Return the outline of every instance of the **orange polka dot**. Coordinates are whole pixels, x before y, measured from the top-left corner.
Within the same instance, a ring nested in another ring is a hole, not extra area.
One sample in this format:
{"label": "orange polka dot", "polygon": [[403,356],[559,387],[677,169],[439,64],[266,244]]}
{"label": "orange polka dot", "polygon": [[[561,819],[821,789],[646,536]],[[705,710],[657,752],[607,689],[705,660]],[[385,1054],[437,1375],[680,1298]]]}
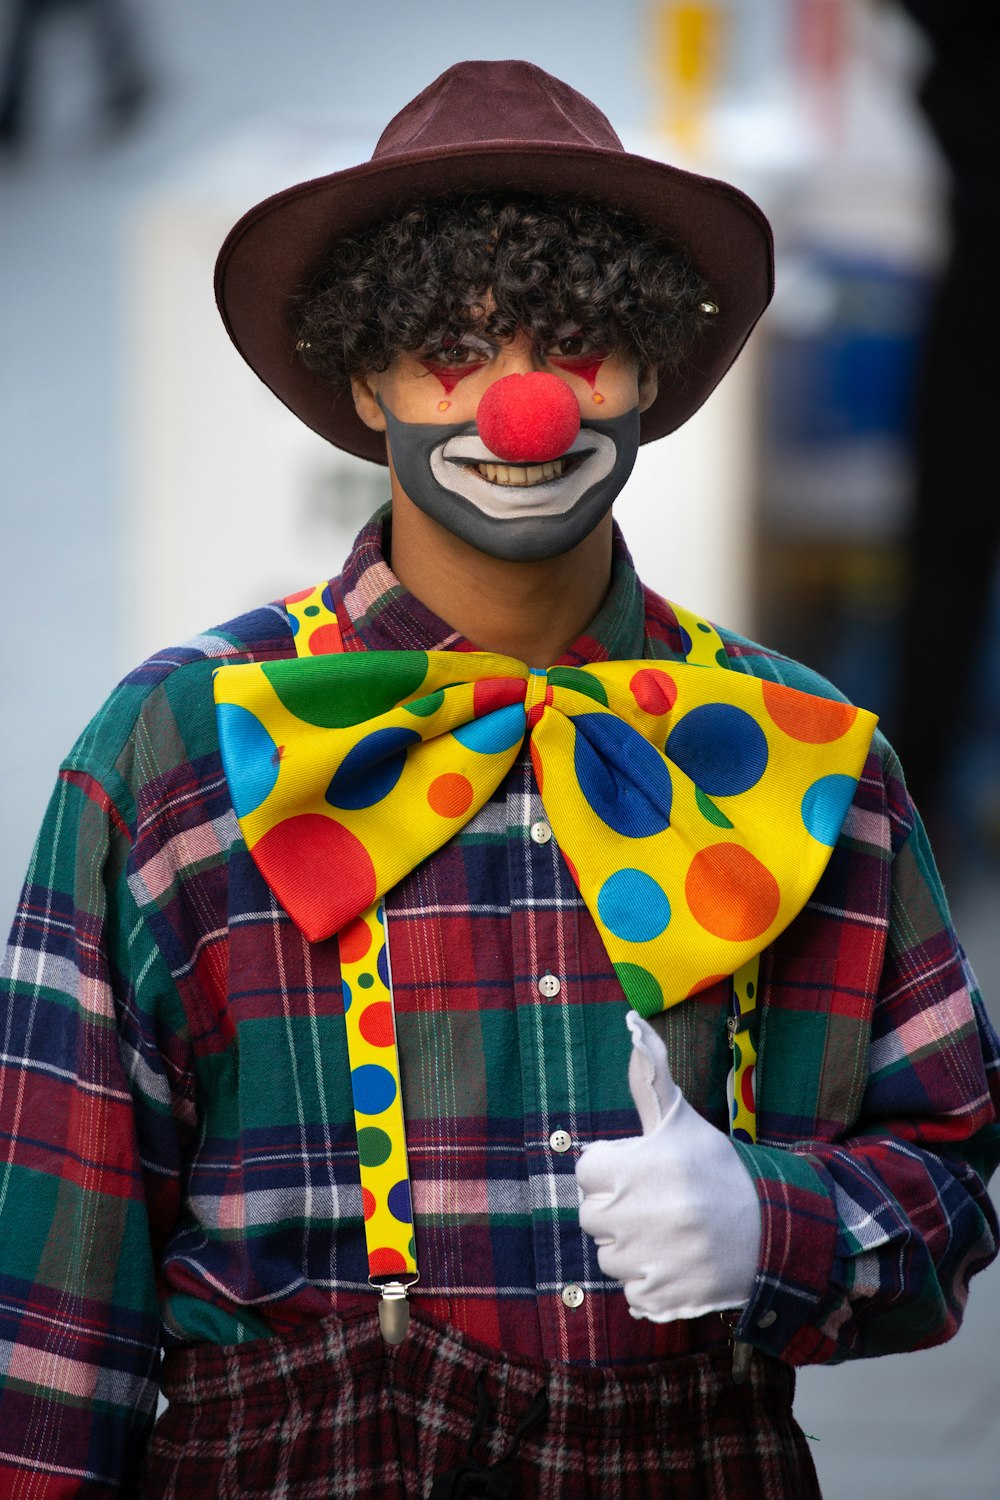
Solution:
{"label": "orange polka dot", "polygon": [[579,890],[580,884],[580,880],[578,872],[575,866],[568,856],[563,851],[563,858],[574,882]]}
{"label": "orange polka dot", "polygon": [[368,1221],[374,1213],[376,1208],[376,1200],[373,1193],[366,1187],[362,1187],[362,1191],[364,1220]]}
{"label": "orange polka dot", "polygon": [[692,986],[685,998],[691,998],[720,983],[728,981],[732,976],[720,975],[711,975],[699,981]]}
{"label": "orange polka dot", "polygon": [[762,681],[764,706],[776,726],[792,738],[805,743],[828,743],[839,739],[849,731],[857,716],[857,708],[849,704],[808,696],[780,684]]}
{"label": "orange polka dot", "polygon": [[407,1262],[401,1253],[388,1247],[381,1247],[376,1249],[369,1254],[369,1272],[371,1276],[387,1275],[407,1270]]}
{"label": "orange polka dot", "polygon": [[765,932],[775,920],[780,904],[780,891],[774,876],[754,856],[737,844],[723,843],[700,850],[692,860],[685,880],[685,893],[690,911],[700,926],[715,936],[734,942],[755,939]]}
{"label": "orange polka dot", "polygon": [[361,1035],[372,1047],[389,1047],[393,1040],[393,1025],[392,1006],[389,1001],[378,1001],[366,1007],[359,1018],[358,1027]]}
{"label": "orange polka dot", "polygon": [[342,640],[339,624],[335,621],[330,621],[319,626],[310,633],[309,640],[309,648],[312,655],[335,654],[341,650]]}
{"label": "orange polka dot", "polygon": [[341,962],[351,964],[359,962],[365,957],[370,948],[372,940],[370,930],[362,918],[358,917],[351,921],[338,935],[338,940]]}
{"label": "orange polka dot", "polygon": [[532,764],[539,795],[543,795],[543,768],[541,756],[537,750],[534,741],[529,741],[529,747]]}
{"label": "orange polka dot", "polygon": [[441,817],[454,818],[463,816],[471,806],[474,795],[474,789],[467,777],[458,773],[445,773],[436,777],[428,789],[427,799],[431,809]]}

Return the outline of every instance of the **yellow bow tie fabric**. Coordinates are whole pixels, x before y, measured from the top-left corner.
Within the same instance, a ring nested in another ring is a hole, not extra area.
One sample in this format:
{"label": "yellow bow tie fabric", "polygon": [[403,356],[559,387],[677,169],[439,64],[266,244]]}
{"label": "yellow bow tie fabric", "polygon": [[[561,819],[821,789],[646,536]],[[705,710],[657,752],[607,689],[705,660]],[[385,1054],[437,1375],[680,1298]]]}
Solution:
{"label": "yellow bow tie fabric", "polygon": [[730,671],[686,663],[633,661],[535,671],[514,659],[486,653],[383,652],[343,654],[220,668],[214,680],[223,761],[238,819],[252,857],[283,907],[311,941],[326,939],[362,913],[473,818],[505,777],[528,734],[538,786],[553,831],[631,1003],[648,1016],[729,975],[776,937],[801,910],[826,866],[854,791],[877,720],[868,712]]}

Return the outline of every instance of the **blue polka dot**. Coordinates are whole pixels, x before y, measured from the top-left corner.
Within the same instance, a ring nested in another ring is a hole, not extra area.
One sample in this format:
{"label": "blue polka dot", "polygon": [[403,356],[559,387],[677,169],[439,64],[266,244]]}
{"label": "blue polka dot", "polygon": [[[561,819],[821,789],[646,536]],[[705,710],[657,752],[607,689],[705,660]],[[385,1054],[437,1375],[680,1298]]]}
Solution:
{"label": "blue polka dot", "polygon": [[336,613],[336,607],[331,588],[328,582],[323,589],[321,597],[322,602],[328,612],[334,616]]}
{"label": "blue polka dot", "polygon": [[611,933],[625,941],[642,942],[658,937],[666,928],[671,918],[671,909],[666,894],[656,881],[639,869],[625,868],[610,876],[604,883],[598,895],[598,912],[601,920]]}
{"label": "blue polka dot", "polygon": [[759,781],[766,767],[768,756],[767,741],[762,729],[749,714],[731,705],[709,704],[688,711],[670,734],[666,743],[666,754],[699,787],[710,796],[729,796],[747,791]]}
{"label": "blue polka dot", "polygon": [[260,806],[271,792],[278,778],[280,763],[278,748],[261,721],[250,711],[238,705],[224,703],[217,706],[217,721],[223,762],[237,816],[243,818]]}
{"label": "blue polka dot", "polygon": [[389,727],[372,732],[352,748],[341,764],[330,783],[326,793],[326,801],[336,808],[355,810],[375,805],[391,792],[403,771],[407,747],[419,741],[421,737],[416,731],[399,727]]}
{"label": "blue polka dot", "polygon": [[481,754],[501,753],[520,743],[524,736],[526,725],[526,718],[523,705],[518,703],[503,707],[453,731],[454,737],[465,747]]}
{"label": "blue polka dot", "polygon": [[390,988],[390,980],[388,962],[388,954],[387,945],[383,942],[379,948],[377,959],[377,972],[386,990]]}
{"label": "blue polka dot", "polygon": [[342,979],[342,986],[345,1014],[350,1008],[352,1001],[352,992],[348,983]]}
{"label": "blue polka dot", "polygon": [[574,754],[575,769],[581,790],[591,808],[611,829],[625,836],[639,838],[662,832],[669,826],[672,801],[672,788],[669,771],[660,755],[643,736],[614,715],[596,713],[576,716],[573,721],[576,731]]}
{"label": "blue polka dot", "polygon": [[820,843],[832,847],[836,842],[855,793],[856,783],[853,778],[840,774],[831,774],[816,781],[805,793],[802,803],[802,818],[808,832]]}
{"label": "blue polka dot", "polygon": [[678,623],[678,630],[682,653],[686,659],[690,655],[692,648],[692,639],[686,628]]}
{"label": "blue polka dot", "polygon": [[300,622],[294,614],[288,611],[288,622],[291,633],[294,638],[298,633],[300,629]]}
{"label": "blue polka dot", "polygon": [[396,1084],[390,1072],[384,1067],[374,1064],[364,1064],[352,1070],[352,1086],[355,1108],[359,1113],[373,1115],[380,1114],[391,1105],[396,1095]]}
{"label": "blue polka dot", "polygon": [[401,1180],[392,1187],[387,1196],[387,1204],[390,1211],[397,1220],[403,1223],[412,1223],[412,1211],[409,1184],[406,1180]]}

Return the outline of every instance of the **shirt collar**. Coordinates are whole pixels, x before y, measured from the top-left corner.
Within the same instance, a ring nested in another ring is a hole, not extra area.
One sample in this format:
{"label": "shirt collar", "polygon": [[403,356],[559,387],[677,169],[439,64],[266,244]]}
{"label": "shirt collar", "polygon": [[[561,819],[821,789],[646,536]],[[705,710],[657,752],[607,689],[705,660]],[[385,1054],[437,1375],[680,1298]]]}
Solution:
{"label": "shirt collar", "polygon": [[[335,590],[345,643],[349,649],[388,650],[476,650],[475,646],[407,591],[394,575],[386,559],[385,548],[390,521],[388,505],[377,512],[359,533]],[[563,664],[576,665],[607,660],[640,658],[644,653],[644,595],[622,534],[615,523],[613,530],[613,555],[611,587],[596,616],[560,660]]]}

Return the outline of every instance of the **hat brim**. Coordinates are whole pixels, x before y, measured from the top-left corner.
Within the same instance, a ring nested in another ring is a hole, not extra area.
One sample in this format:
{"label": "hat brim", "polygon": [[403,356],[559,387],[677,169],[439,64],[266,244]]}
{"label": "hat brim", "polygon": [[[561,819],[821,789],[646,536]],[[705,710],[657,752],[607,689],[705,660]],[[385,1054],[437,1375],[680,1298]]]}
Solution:
{"label": "hat brim", "polygon": [[312,429],[341,449],[375,462],[386,463],[384,436],[368,429],[357,416],[350,393],[336,393],[296,355],[293,321],[298,297],[310,286],[333,240],[351,235],[413,203],[459,190],[522,191],[579,196],[626,211],[650,227],[657,237],[687,254],[719,312],[704,318],[696,343],[679,367],[661,379],[658,397],[641,418],[642,443],[671,433],[697,411],[736,358],[773,293],[773,251],[769,224],[757,204],[733,186],[644,157],[610,149],[500,141],[448,151],[415,152],[370,162],[288,188],[252,208],[231,230],[217,259],[215,285],[219,311],[236,348],[270,390]]}

